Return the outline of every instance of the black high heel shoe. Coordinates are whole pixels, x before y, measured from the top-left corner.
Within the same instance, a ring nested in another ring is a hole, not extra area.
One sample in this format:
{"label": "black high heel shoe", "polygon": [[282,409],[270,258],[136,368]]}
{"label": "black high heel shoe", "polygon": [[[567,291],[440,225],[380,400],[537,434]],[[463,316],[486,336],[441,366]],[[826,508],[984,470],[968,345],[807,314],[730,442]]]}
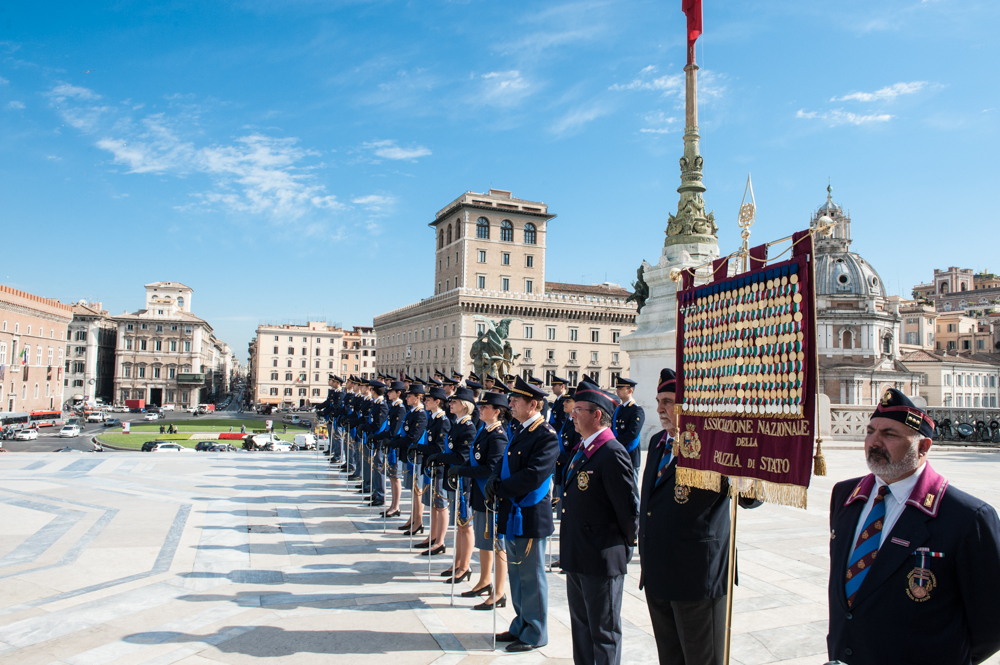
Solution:
{"label": "black high heel shoe", "polygon": [[[473,607],[473,609],[478,610],[493,610],[494,604],[487,601]],[[506,607],[507,602],[507,598],[506,594],[495,602],[496,607],[501,608]]]}
{"label": "black high heel shoe", "polygon": [[460,597],[471,598],[482,596],[491,596],[493,592],[493,584],[489,584],[479,589],[476,589],[460,593]]}
{"label": "black high heel shoe", "polygon": [[471,569],[464,572],[457,577],[453,576],[450,578],[445,580],[445,583],[449,583],[453,584],[459,582],[465,581],[471,579]]}
{"label": "black high heel shoe", "polygon": [[438,546],[433,549],[422,552],[421,555],[426,556],[430,555],[430,556],[442,554],[446,554],[446,548],[443,544]]}
{"label": "black high heel shoe", "polygon": [[421,525],[414,530],[411,529],[404,532],[402,535],[406,535],[408,536],[422,534],[425,528]]}
{"label": "black high heel shoe", "polygon": [[450,569],[443,571],[440,575],[442,578],[451,577],[453,573],[453,569]]}
{"label": "black high heel shoe", "polygon": [[397,530],[405,531],[409,531],[410,529],[410,525],[409,521],[403,525],[397,527]]}
{"label": "black high heel shoe", "polygon": [[381,515],[380,516],[387,518],[395,517],[400,515],[400,510],[397,509],[397,510],[389,512],[383,511]]}

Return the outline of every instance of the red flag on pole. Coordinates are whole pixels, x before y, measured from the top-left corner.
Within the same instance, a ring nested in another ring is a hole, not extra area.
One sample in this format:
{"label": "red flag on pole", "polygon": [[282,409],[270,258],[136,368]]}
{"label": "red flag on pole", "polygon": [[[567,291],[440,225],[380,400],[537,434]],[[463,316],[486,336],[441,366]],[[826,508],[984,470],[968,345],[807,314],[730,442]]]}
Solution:
{"label": "red flag on pole", "polygon": [[682,0],[682,9],[687,18],[687,32],[688,64],[694,64],[694,48],[697,38],[701,35],[703,30],[702,11],[702,0]]}

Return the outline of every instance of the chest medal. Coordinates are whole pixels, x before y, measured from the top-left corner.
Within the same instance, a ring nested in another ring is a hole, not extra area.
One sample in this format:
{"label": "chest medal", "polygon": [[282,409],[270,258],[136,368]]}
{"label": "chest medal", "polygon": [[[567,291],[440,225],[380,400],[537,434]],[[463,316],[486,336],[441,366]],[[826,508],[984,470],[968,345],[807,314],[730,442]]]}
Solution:
{"label": "chest medal", "polygon": [[584,471],[582,471],[577,474],[577,486],[580,491],[586,491],[589,487],[590,477],[589,479],[589,474]]}
{"label": "chest medal", "polygon": [[481,453],[477,451],[475,454],[475,458],[477,461],[481,459]]}
{"label": "chest medal", "polygon": [[932,552],[929,548],[924,547],[916,549],[913,554],[918,558],[919,562],[907,576],[907,594],[910,599],[916,602],[924,602],[930,599],[930,594],[937,585],[936,575],[927,568],[928,559],[943,558],[945,553],[937,552]]}
{"label": "chest medal", "polygon": [[674,489],[674,499],[679,504],[684,504],[688,502],[691,488],[689,486],[677,484]]}

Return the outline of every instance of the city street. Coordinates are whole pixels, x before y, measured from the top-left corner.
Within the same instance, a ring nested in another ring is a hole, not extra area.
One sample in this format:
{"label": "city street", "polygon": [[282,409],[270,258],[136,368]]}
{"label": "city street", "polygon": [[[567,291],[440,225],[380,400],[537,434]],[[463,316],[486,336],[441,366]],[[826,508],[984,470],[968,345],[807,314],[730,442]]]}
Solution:
{"label": "city street", "polygon": [[[479,599],[452,599],[438,574],[451,564],[451,557],[427,559],[408,549],[408,539],[395,529],[400,519],[389,520],[385,531],[375,509],[363,508],[340,474],[329,472],[324,459],[309,453],[167,454],[110,452],[83,456],[8,453],[0,457],[0,496],[5,518],[0,540],[0,663],[27,665],[183,664],[250,663],[266,657],[275,663],[427,663],[450,664],[570,662],[571,650],[564,576],[550,572],[550,643],[538,652],[514,657],[491,651],[492,614],[470,610]],[[860,448],[827,450],[830,476],[814,479],[807,511],[770,505],[739,514],[739,586],[735,594],[734,664],[820,665],[825,662],[826,603],[829,493],[834,481],[866,472]],[[958,487],[1000,505],[1000,488],[995,484],[1000,458],[995,452],[932,450],[931,463]],[[632,561],[623,606],[624,663],[656,663],[655,648],[643,595],[638,589],[639,563]],[[513,615],[510,605],[497,612],[497,630],[504,630]]]}

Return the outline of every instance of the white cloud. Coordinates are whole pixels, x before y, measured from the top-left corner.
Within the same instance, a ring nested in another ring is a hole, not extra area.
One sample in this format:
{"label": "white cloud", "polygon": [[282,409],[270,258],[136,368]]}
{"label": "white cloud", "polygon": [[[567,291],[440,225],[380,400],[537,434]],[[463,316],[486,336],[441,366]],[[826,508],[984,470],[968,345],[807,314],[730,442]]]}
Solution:
{"label": "white cloud", "polygon": [[482,84],[471,99],[474,104],[487,104],[495,106],[514,106],[518,104],[533,92],[533,87],[521,74],[517,69],[507,71],[492,71],[481,75]]}
{"label": "white cloud", "polygon": [[367,148],[372,149],[376,156],[392,160],[408,160],[413,161],[421,157],[428,156],[432,154],[431,150],[422,146],[416,146],[408,148],[399,147],[395,140],[381,140],[362,144]]}
{"label": "white cloud", "polygon": [[677,131],[680,129],[681,118],[666,115],[661,109],[656,111],[645,114],[643,118],[647,124],[655,126],[641,128],[639,133],[656,134],[665,134]]}
{"label": "white cloud", "polygon": [[11,101],[6,105],[8,109],[20,110],[26,108],[24,103],[20,101]]}
{"label": "white cloud", "polygon": [[874,92],[858,92],[852,93],[839,97],[834,97],[829,101],[852,101],[869,102],[886,100],[890,101],[902,95],[913,94],[918,92],[927,86],[929,82],[923,81],[915,81],[913,82],[900,82],[880,89]]}
{"label": "white cloud", "polygon": [[553,124],[550,130],[557,134],[571,133],[579,130],[585,125],[599,118],[607,115],[611,113],[611,109],[603,103],[596,103],[588,105],[581,106],[571,110]]}
{"label": "white cloud", "polygon": [[801,109],[796,114],[796,118],[805,119],[817,119],[826,121],[831,126],[850,124],[857,126],[874,123],[889,122],[894,116],[887,114],[870,114],[862,115],[844,111],[841,109],[832,110],[827,112],[806,111]]}
{"label": "white cloud", "polygon": [[92,90],[82,87],[72,85],[72,84],[63,83],[56,86],[46,94],[48,96],[58,103],[62,103],[68,98],[87,101],[100,99],[100,95],[96,94]]}
{"label": "white cloud", "polygon": [[[650,65],[641,70],[637,77],[626,83],[617,83],[609,86],[609,90],[616,91],[651,91],[660,92],[662,97],[676,99],[679,103],[683,103],[685,92],[685,77],[683,73],[668,74],[658,77],[653,76],[658,70],[656,66]],[[700,103],[723,97],[726,90],[724,75],[720,75],[710,70],[702,70],[698,75],[698,95]]]}
{"label": "white cloud", "polygon": [[395,202],[395,198],[391,196],[372,194],[351,199],[352,203],[362,206],[373,211],[381,211]]}

